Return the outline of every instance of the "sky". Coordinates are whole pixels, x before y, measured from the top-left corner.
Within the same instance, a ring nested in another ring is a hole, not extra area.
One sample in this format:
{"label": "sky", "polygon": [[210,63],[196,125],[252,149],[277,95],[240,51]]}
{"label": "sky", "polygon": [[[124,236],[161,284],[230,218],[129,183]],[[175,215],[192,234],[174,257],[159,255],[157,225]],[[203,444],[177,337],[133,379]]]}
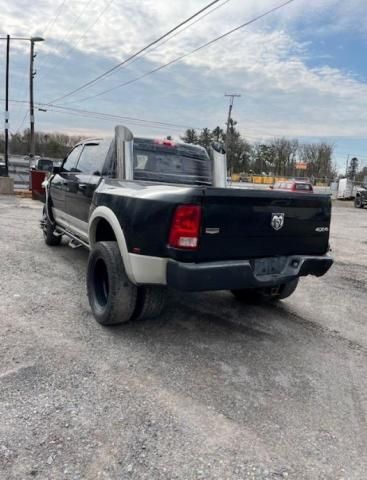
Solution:
{"label": "sky", "polygon": [[[242,134],[249,142],[264,141],[275,136],[298,138],[303,142],[326,141],[334,144],[334,158],[341,172],[348,157],[357,156],[361,164],[367,166],[367,64],[364,60],[367,44],[367,10],[365,0],[295,0],[281,9],[160,71],[105,94],[94,97],[98,93],[138,77],[190,51],[216,37],[280,4],[282,0],[222,0],[206,11],[201,19],[171,38],[87,89],[69,97],[54,101],[111,68],[208,4],[209,0],[62,0],[13,0],[3,3],[0,13],[0,36],[43,36],[45,41],[36,45],[35,71],[35,101],[80,110],[106,113],[130,118],[120,120],[93,117],[73,111],[55,111],[55,107],[43,107],[46,112],[36,110],[36,129],[86,135],[110,134],[115,124],[122,123],[130,127],[136,135],[162,136],[171,135],[176,139],[188,127],[196,128],[225,126],[228,107],[227,93],[239,93],[241,97],[235,99],[233,115]],[[15,41],[11,42],[10,81],[10,99],[20,101],[28,101],[29,41]],[[28,127],[27,106],[23,103],[12,102],[10,109],[10,128],[12,132]],[[0,43],[3,53],[0,57],[0,97],[3,105],[5,66],[5,41]],[[131,118],[142,119],[148,122],[135,121]]]}

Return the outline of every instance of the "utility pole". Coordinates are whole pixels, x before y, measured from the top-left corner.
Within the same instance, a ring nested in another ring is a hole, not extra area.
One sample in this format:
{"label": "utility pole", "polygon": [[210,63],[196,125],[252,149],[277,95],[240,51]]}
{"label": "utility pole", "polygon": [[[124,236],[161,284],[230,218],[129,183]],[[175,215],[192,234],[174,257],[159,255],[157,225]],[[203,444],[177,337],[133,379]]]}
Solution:
{"label": "utility pole", "polygon": [[225,94],[225,97],[229,97],[229,107],[227,123],[226,137],[225,148],[228,164],[228,168],[231,175],[232,173],[232,167],[228,157],[228,149],[229,145],[230,127],[231,116],[234,102],[234,98],[238,97],[242,97],[241,96],[240,94]]}
{"label": "utility pole", "polygon": [[5,94],[5,150],[4,154],[5,166],[5,176],[8,176],[8,172],[9,150],[9,63],[10,41],[10,37],[11,36],[7,35],[6,40],[6,65]]}
{"label": "utility pole", "polygon": [[36,73],[34,70],[34,60],[36,56],[34,52],[34,46],[35,42],[41,42],[45,40],[41,37],[30,37],[30,61],[29,84],[29,89],[30,111],[30,155],[33,159],[35,155],[35,136],[34,129],[35,131],[34,123],[35,125],[34,112],[34,95],[33,80]]}
{"label": "utility pole", "polygon": [[[34,60],[35,56],[34,51],[34,43],[44,41],[43,37],[11,37],[12,41],[16,40],[23,41],[30,41],[31,45],[30,58],[30,77],[29,81],[30,99],[30,119],[31,125],[30,148],[30,152],[34,157],[35,149],[34,126],[34,111],[33,88],[33,80],[35,73],[33,69]],[[8,169],[9,151],[8,145],[9,141],[8,137],[9,131],[9,66],[10,40],[10,35],[0,37],[0,40],[6,40],[6,66],[5,99],[5,155],[4,153],[5,161],[5,173],[8,177]]]}
{"label": "utility pole", "polygon": [[350,154],[348,154],[346,162],[346,169],[345,176],[348,177],[348,172],[349,160]]}
{"label": "utility pole", "polygon": [[30,51],[30,61],[29,84],[29,89],[30,111],[30,156],[32,160],[35,155],[35,146],[34,125],[34,102],[33,83],[33,79],[35,74],[34,69],[34,57],[35,59],[34,50],[34,42],[31,38]]}

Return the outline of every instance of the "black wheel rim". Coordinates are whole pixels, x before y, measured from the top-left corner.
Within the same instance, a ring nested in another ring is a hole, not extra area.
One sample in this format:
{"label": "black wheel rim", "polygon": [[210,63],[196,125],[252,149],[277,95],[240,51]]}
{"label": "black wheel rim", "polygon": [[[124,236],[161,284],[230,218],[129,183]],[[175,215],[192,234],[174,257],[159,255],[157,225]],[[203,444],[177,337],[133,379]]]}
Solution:
{"label": "black wheel rim", "polygon": [[109,295],[109,284],[108,273],[106,265],[103,259],[97,259],[95,265],[93,278],[95,295],[96,300],[99,305],[103,307],[107,304]]}
{"label": "black wheel rim", "polygon": [[361,205],[361,199],[360,198],[356,198],[355,203],[357,207],[360,207]]}

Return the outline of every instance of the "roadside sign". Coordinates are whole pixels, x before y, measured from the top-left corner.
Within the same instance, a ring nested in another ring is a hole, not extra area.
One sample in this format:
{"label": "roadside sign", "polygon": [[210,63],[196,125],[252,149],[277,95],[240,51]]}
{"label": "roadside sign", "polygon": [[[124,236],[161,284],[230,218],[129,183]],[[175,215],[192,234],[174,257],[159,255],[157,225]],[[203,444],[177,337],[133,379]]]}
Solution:
{"label": "roadside sign", "polygon": [[307,163],[303,162],[299,162],[297,163],[296,164],[296,169],[299,170],[307,170]]}

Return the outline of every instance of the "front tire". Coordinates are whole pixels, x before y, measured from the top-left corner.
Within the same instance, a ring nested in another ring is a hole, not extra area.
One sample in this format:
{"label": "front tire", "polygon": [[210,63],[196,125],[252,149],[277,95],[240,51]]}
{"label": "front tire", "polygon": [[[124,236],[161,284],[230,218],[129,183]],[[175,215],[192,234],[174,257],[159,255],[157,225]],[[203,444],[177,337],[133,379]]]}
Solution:
{"label": "front tire", "polygon": [[364,208],[362,201],[362,200],[361,196],[356,196],[354,202],[355,209],[356,208]]}
{"label": "front tire", "polygon": [[61,242],[62,236],[60,235],[56,236],[54,235],[55,229],[55,225],[51,223],[47,214],[46,209],[46,205],[43,210],[42,225],[42,229],[45,242],[48,246],[58,246]]}
{"label": "front tire", "polygon": [[87,272],[87,289],[89,302],[94,316],[98,323],[105,325],[112,325],[125,323],[132,319],[137,305],[137,298],[138,288],[127,277],[117,242],[110,241],[96,243],[89,256]]}

